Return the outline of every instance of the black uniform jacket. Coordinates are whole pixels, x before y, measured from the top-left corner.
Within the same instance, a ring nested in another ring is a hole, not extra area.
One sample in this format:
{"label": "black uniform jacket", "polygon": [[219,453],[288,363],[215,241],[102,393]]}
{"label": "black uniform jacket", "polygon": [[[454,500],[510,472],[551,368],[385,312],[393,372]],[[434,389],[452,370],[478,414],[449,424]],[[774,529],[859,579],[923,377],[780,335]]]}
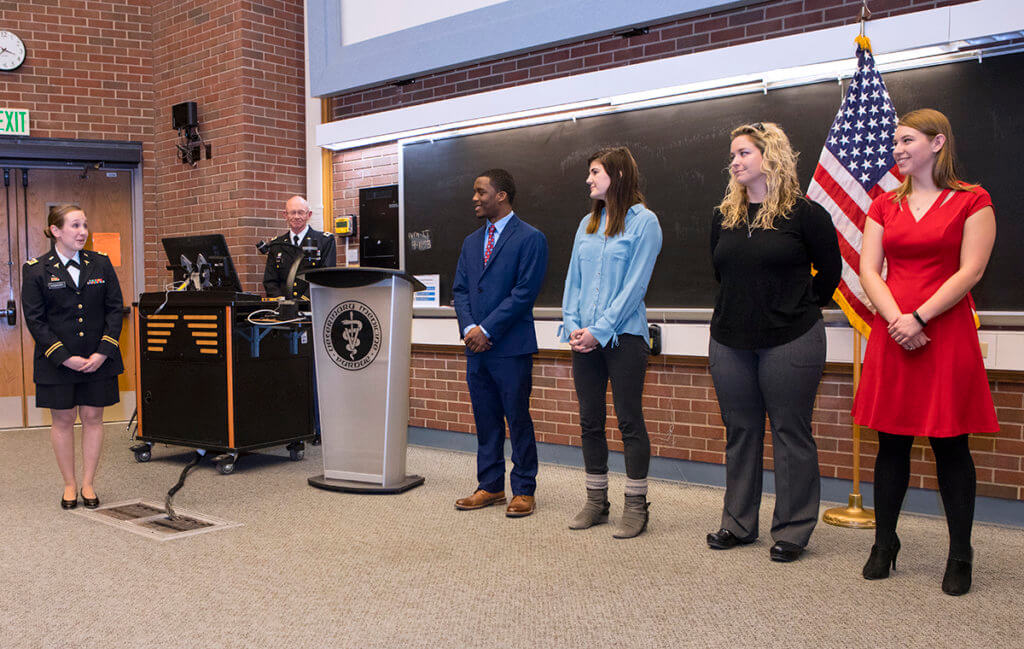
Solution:
{"label": "black uniform jacket", "polygon": [[290,231],[270,241],[263,282],[267,297],[308,298],[309,292],[309,283],[299,277],[295,281],[292,295],[285,296],[287,277],[294,259],[298,256],[308,254],[302,248],[316,247],[319,252],[319,259],[316,253],[312,253],[313,261],[304,258],[299,267],[299,271],[311,268],[333,267],[337,265],[335,236],[309,228],[299,248],[292,244]]}
{"label": "black uniform jacket", "polygon": [[[80,274],[77,288],[54,250],[48,253],[23,264],[22,307],[26,324],[35,342],[33,379],[38,384],[54,385],[84,382],[117,376],[124,371],[118,340],[121,332],[123,316],[123,300],[117,276],[109,259],[100,252],[80,250]],[[73,356],[87,357],[97,352],[107,355],[107,360],[93,373],[82,373],[63,366],[64,361]]]}

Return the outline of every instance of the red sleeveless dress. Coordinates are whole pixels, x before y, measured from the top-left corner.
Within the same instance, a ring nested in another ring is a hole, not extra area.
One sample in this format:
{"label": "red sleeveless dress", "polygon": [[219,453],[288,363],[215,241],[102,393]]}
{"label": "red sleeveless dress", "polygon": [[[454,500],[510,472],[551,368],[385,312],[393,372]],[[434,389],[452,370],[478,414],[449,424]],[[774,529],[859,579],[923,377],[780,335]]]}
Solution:
{"label": "red sleeveless dress", "polygon": [[[999,428],[982,357],[969,294],[947,311],[933,318],[924,330],[932,341],[917,350],[907,351],[888,336],[886,321],[876,313],[867,345],[862,375],[852,409],[855,422],[886,433],[938,437],[951,437],[967,433],[998,432]],[[916,222],[905,200],[894,204],[891,192],[876,198],[867,216],[884,227],[883,244],[888,269],[886,283],[902,313],[912,313],[958,270],[965,219],[993,203],[988,193],[979,186],[972,191],[944,190],[921,219]]]}

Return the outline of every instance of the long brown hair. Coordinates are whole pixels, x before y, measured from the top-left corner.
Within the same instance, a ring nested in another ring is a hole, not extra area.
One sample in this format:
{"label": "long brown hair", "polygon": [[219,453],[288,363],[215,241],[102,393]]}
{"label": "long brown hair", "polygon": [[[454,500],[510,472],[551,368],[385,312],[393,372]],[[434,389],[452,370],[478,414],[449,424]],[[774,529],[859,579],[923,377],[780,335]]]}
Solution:
{"label": "long brown hair", "polygon": [[[961,170],[955,151],[955,143],[950,122],[944,114],[934,109],[925,108],[911,111],[898,120],[898,125],[914,129],[923,134],[931,141],[940,133],[945,137],[945,142],[937,154],[932,173],[933,182],[940,189],[963,190],[972,190],[978,186],[961,180]],[[909,195],[913,190],[911,177],[907,176],[899,187],[894,191],[893,202],[898,203]]]}
{"label": "long brown hair", "polygon": [[50,229],[50,226],[55,226],[59,229],[64,226],[66,214],[76,211],[84,212],[81,207],[75,204],[58,204],[50,207],[47,220],[47,226],[44,230],[45,236],[50,239],[55,238]]}
{"label": "long brown hair", "polygon": [[640,189],[640,173],[636,161],[628,148],[623,146],[601,149],[588,158],[588,169],[595,160],[602,165],[611,182],[604,200],[597,199],[593,201],[591,216],[586,232],[590,234],[596,233],[599,227],[602,210],[607,209],[607,222],[604,235],[611,237],[624,232],[626,212],[635,204],[645,204],[645,199]]}
{"label": "long brown hair", "polygon": [[[760,122],[755,124],[746,124],[733,129],[730,135],[730,141],[740,136],[748,136],[762,155],[762,172],[766,175],[767,194],[750,227],[758,229],[773,230],[776,217],[786,218],[802,194],[797,175],[796,163],[799,154],[793,150],[787,135],[776,123]],[[729,229],[739,227],[746,221],[749,202],[747,189],[731,175],[726,192],[718,208],[723,216],[722,228]]]}

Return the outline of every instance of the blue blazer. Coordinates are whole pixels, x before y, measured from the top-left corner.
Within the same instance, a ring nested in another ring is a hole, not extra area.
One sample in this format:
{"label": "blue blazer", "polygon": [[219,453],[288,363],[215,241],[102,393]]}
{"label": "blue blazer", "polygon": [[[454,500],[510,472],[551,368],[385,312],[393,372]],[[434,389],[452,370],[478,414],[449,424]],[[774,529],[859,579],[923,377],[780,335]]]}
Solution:
{"label": "blue blazer", "polygon": [[[469,324],[481,325],[490,336],[492,347],[488,352],[498,356],[510,356],[535,353],[538,349],[532,311],[546,273],[548,252],[546,237],[542,233],[513,214],[497,241],[486,268],[483,263],[483,256],[486,226],[479,228],[465,239],[459,258],[453,286],[453,294],[460,335]],[[466,354],[474,354],[467,349]]]}

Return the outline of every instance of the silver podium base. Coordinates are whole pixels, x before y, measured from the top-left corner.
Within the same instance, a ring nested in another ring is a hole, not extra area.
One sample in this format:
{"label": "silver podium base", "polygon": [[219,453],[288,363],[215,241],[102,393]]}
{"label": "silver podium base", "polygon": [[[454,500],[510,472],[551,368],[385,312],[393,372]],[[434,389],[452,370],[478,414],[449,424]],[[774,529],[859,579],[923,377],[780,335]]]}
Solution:
{"label": "silver podium base", "polygon": [[344,492],[372,494],[391,494],[402,493],[425,483],[425,477],[417,475],[407,475],[404,480],[395,485],[387,486],[371,483],[358,481],[327,478],[322,474],[308,479],[308,484],[321,489]]}

